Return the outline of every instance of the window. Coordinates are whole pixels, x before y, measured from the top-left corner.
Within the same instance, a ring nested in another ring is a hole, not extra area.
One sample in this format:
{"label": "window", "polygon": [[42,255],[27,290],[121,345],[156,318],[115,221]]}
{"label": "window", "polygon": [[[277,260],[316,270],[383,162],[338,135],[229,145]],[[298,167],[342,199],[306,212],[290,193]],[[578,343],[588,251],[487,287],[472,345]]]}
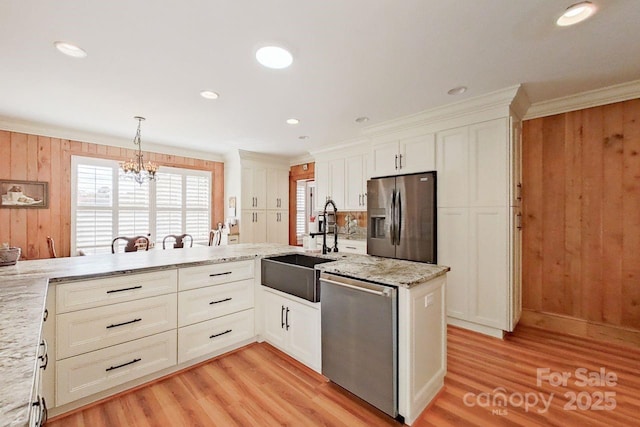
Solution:
{"label": "window", "polygon": [[307,180],[297,180],[296,185],[296,238],[298,246],[303,244],[303,236],[309,233],[309,228],[308,223],[313,213],[312,207],[313,205],[313,193],[315,182]]}
{"label": "window", "polygon": [[207,244],[210,227],[211,209],[211,173],[204,171],[165,167],[160,167],[155,181],[141,185],[122,176],[118,161],[72,156],[72,226],[71,253],[75,254],[80,250],[87,254],[110,253],[112,239],[121,235],[126,236],[147,235],[160,246],[165,235],[187,233],[192,235],[196,243]]}

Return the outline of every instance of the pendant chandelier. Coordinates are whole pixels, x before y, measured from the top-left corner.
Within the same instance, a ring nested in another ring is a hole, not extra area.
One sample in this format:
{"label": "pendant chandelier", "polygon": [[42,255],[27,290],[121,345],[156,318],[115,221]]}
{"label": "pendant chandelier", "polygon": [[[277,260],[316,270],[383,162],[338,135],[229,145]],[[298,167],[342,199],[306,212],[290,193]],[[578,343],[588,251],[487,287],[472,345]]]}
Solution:
{"label": "pendant chandelier", "polygon": [[157,173],[158,166],[150,161],[145,164],[143,160],[143,156],[141,148],[141,122],[146,118],[135,115],[134,119],[138,120],[138,125],[136,134],[133,141],[137,148],[136,159],[131,159],[122,163],[121,168],[124,173],[125,177],[133,179],[136,182],[142,185],[144,183],[155,179],[156,171]]}

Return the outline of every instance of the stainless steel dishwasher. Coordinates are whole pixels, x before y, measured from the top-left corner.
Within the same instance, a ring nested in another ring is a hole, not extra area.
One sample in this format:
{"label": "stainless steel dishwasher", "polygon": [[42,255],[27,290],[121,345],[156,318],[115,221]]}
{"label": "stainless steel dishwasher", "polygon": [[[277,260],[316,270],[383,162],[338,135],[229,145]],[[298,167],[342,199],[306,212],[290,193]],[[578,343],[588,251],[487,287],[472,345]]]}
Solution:
{"label": "stainless steel dishwasher", "polygon": [[362,281],[323,272],[320,277],[321,291],[322,365],[322,373],[331,380],[394,418],[398,417],[397,366],[397,288]]}

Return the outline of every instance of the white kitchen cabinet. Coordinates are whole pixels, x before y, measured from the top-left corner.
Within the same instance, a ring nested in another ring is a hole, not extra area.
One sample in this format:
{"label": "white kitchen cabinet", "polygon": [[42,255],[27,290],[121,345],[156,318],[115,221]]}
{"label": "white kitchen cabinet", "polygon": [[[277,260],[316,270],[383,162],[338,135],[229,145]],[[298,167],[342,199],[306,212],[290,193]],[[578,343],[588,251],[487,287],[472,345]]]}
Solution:
{"label": "white kitchen cabinet", "polygon": [[345,202],[344,209],[350,211],[361,211],[366,210],[367,206],[366,200],[367,186],[367,181],[369,177],[368,162],[369,158],[368,154],[361,154],[345,158]]}
{"label": "white kitchen cabinet", "polygon": [[518,302],[513,301],[514,294],[519,298],[519,256],[514,245],[518,245],[513,236],[510,206],[514,186],[512,166],[514,149],[520,142],[511,140],[510,120],[504,117],[440,132],[437,136],[438,210],[438,263],[451,267],[447,285],[447,313],[450,323],[501,337],[504,331],[512,331],[519,315]]}
{"label": "white kitchen cabinet", "polygon": [[317,211],[323,211],[326,201],[330,199],[334,201],[338,210],[343,210],[345,205],[345,162],[344,158],[339,158],[326,161],[317,161],[315,166],[316,198],[315,206]]}
{"label": "white kitchen cabinet", "polygon": [[326,202],[329,197],[330,186],[329,177],[329,162],[325,160],[316,160],[314,170],[315,178],[315,201],[314,203],[316,211],[322,211]]}
{"label": "white kitchen cabinet", "polygon": [[159,296],[66,313],[58,314],[56,321],[56,347],[58,360],[122,343],[176,328],[177,304],[176,293]]}
{"label": "white kitchen cabinet", "polygon": [[438,133],[437,138],[437,164],[436,168],[437,172],[437,206],[442,208],[447,207],[464,207],[468,205],[469,195],[469,158],[468,135],[468,127],[464,127],[458,128]]}
{"label": "white kitchen cabinet", "polygon": [[57,387],[56,392],[56,405],[62,405],[99,392],[171,366],[175,365],[177,361],[176,355],[177,339],[176,331],[173,330],[73,357],[57,361],[56,368]]}
{"label": "white kitchen cabinet", "polygon": [[509,139],[507,119],[498,119],[482,123],[458,128],[438,133],[437,140],[438,202],[438,207],[478,207],[501,206],[507,205],[510,167],[509,162]]}
{"label": "white kitchen cabinet", "polygon": [[249,279],[253,279],[255,272],[253,259],[242,261],[224,262],[178,269],[177,277],[179,282],[178,289],[181,291],[217,285]]}
{"label": "white kitchen cabinet", "polygon": [[469,273],[469,214],[467,208],[438,208],[438,224],[437,251],[439,264],[450,266],[451,270],[447,275],[446,297],[447,305],[447,316],[463,319],[467,319],[469,299],[468,295]]}
{"label": "white kitchen cabinet", "polygon": [[416,173],[435,170],[435,136],[432,132],[428,134],[405,138],[400,139],[396,141],[376,143],[372,144],[372,176],[376,177],[385,176]]}
{"label": "white kitchen cabinet", "polygon": [[367,240],[358,240],[340,239],[339,237],[338,245],[339,251],[344,253],[367,254]]}
{"label": "white kitchen cabinet", "polygon": [[319,303],[312,303],[271,290],[263,287],[262,297],[264,321],[264,337],[266,341],[285,352],[306,365],[319,372],[321,371],[321,347]]}
{"label": "white kitchen cabinet", "polygon": [[[289,204],[289,168],[280,162],[273,159],[257,159],[253,156],[248,156],[252,159],[241,159],[240,176],[241,182],[240,191],[241,195],[240,216],[241,243],[276,243],[282,240],[280,235],[276,241],[268,240],[276,234],[267,234],[268,223],[267,212],[275,210],[288,212]],[[276,216],[280,218],[288,217],[288,214],[284,215],[281,213]],[[286,239],[288,243],[288,229]]]}
{"label": "white kitchen cabinet", "polygon": [[255,336],[254,327],[254,309],[248,309],[239,312],[182,327],[178,329],[178,363],[183,363],[208,354],[212,354],[236,345],[241,342],[251,339]]}
{"label": "white kitchen cabinet", "polygon": [[262,166],[251,164],[252,165],[243,166],[241,174],[242,196],[242,209],[265,209],[267,205],[267,168]]}
{"label": "white kitchen cabinet", "polygon": [[289,244],[289,224],[288,211],[284,211],[267,211],[267,241],[270,243],[276,243]]}
{"label": "white kitchen cabinet", "polygon": [[[182,268],[178,272],[181,290],[178,294],[178,363],[184,363],[204,356],[217,354],[247,343],[255,336],[254,308],[255,304],[254,293],[255,284],[254,280],[255,260],[240,261]],[[200,287],[203,283],[209,286]]]}
{"label": "white kitchen cabinet", "polygon": [[289,198],[289,171],[280,169],[267,169],[266,184],[266,189],[267,209],[275,209],[280,210],[288,208]]}
{"label": "white kitchen cabinet", "polygon": [[329,199],[333,200],[339,210],[345,205],[344,201],[345,187],[345,165],[344,159],[335,159],[329,161],[329,191],[328,195]]}
{"label": "white kitchen cabinet", "polygon": [[241,238],[241,243],[263,243],[267,242],[267,229],[266,210],[243,210],[241,216],[241,227],[242,231]]}
{"label": "white kitchen cabinet", "polygon": [[510,170],[509,163],[509,132],[507,119],[503,118],[469,126],[469,205],[473,207],[508,206],[509,186],[509,174]]}
{"label": "white kitchen cabinet", "polygon": [[56,310],[58,314],[77,310],[97,307],[171,293],[175,293],[177,286],[177,273],[175,269],[166,270],[137,274],[115,275],[104,278],[78,281],[56,285]]}
{"label": "white kitchen cabinet", "polygon": [[179,292],[178,295],[178,326],[183,327],[192,324],[224,316],[254,307],[254,280],[252,278],[244,280],[237,281]]}

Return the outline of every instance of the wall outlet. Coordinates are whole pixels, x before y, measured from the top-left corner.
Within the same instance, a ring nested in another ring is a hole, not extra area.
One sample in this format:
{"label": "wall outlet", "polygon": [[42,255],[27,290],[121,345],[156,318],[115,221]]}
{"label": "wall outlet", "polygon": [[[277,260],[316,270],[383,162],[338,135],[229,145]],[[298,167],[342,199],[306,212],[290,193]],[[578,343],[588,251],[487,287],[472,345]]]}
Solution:
{"label": "wall outlet", "polygon": [[435,294],[431,293],[425,296],[425,308],[430,306],[433,305],[434,301],[434,295]]}

